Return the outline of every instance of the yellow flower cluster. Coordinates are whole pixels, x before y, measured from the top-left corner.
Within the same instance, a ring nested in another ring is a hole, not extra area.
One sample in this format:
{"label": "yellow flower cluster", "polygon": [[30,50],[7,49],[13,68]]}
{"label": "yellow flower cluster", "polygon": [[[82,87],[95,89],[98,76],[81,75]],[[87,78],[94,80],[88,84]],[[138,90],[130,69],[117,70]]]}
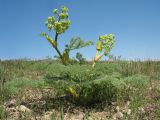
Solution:
{"label": "yellow flower cluster", "polygon": [[45,23],[49,30],[49,31],[53,29],[54,31],[55,29],[56,33],[61,34],[65,32],[69,27],[71,23],[71,22],[68,18],[68,8],[64,6],[61,7],[61,11],[59,14],[58,9],[54,9],[53,11],[54,15],[55,13],[58,17],[57,21],[56,18],[53,16],[48,17],[47,21]]}
{"label": "yellow flower cluster", "polygon": [[[114,40],[114,35],[112,34],[108,34],[110,35],[106,34],[102,36],[99,36],[99,38],[96,45],[96,51],[97,49],[96,54],[96,55],[94,59],[94,61],[92,67],[94,67],[97,61],[99,61],[103,56],[108,54],[110,52],[114,45],[115,39]],[[103,54],[100,54],[101,53]]]}

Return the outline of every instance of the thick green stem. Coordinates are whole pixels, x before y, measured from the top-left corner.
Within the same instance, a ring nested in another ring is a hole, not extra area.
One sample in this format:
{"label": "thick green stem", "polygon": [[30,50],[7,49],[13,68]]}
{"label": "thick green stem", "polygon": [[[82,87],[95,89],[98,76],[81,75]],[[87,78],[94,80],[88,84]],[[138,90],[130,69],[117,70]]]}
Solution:
{"label": "thick green stem", "polygon": [[58,48],[58,41],[57,43],[58,39],[58,33],[56,32],[55,38],[56,46],[54,47],[60,57],[61,60],[64,65],[66,65],[64,59],[63,61],[63,57],[59,49]]}
{"label": "thick green stem", "polygon": [[[61,60],[63,60],[63,57],[59,50],[57,47],[55,47],[56,52],[57,51],[58,54],[60,56]],[[62,61],[63,62],[63,61]]]}
{"label": "thick green stem", "polygon": [[99,52],[97,50],[96,55],[93,62],[92,67],[94,68],[95,65],[97,61],[98,61],[105,55],[105,51],[103,54],[99,55]]}
{"label": "thick green stem", "polygon": [[55,37],[56,47],[57,45],[58,35],[57,31]]}

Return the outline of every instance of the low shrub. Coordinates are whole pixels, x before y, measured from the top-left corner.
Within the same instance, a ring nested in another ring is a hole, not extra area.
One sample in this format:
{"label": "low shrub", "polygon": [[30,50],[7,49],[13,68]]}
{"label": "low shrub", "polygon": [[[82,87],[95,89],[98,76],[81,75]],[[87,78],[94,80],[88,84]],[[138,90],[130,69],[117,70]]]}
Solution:
{"label": "low shrub", "polygon": [[79,66],[81,65],[67,66],[58,66],[52,70],[52,67],[47,70],[49,70],[45,78],[46,82],[53,86],[55,88],[59,91],[59,95],[65,95],[70,96],[69,99],[70,101],[80,105],[88,105],[100,102],[109,102],[120,99],[123,99],[129,96],[128,90],[129,88],[128,87],[136,88],[140,89],[146,87],[149,83],[149,77],[143,75],[137,74],[130,76],[127,77],[123,76],[123,74],[119,72],[115,72],[117,68],[116,68],[115,64],[110,63],[112,64],[101,63],[96,65],[95,69],[92,69],[91,66],[85,65]]}
{"label": "low shrub", "polygon": [[92,69],[89,69],[85,66],[74,66],[70,67],[66,66],[69,67],[64,69],[63,70],[59,75],[63,79],[47,79],[49,77],[45,77],[47,82],[55,88],[56,88],[60,95],[70,95],[70,96],[69,100],[77,104],[82,105],[88,105],[93,104],[98,102],[102,102],[111,101],[117,98],[117,97],[125,86],[125,83],[119,79],[121,75],[117,73],[112,74],[114,75],[104,76],[100,76],[93,70],[92,72]]}
{"label": "low shrub", "polygon": [[97,79],[93,81],[87,82],[89,83],[84,83],[79,85],[79,91],[77,91],[78,95],[78,97],[74,97],[75,102],[81,105],[88,105],[101,102],[110,102],[115,99],[118,92],[118,90],[116,86],[113,85],[111,81],[104,78],[105,79]]}

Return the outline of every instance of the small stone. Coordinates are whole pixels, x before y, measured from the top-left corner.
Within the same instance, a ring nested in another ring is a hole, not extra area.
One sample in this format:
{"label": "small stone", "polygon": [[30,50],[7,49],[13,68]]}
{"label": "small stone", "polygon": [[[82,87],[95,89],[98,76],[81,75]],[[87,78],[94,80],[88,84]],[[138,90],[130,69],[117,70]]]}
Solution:
{"label": "small stone", "polygon": [[130,101],[127,101],[126,105],[129,106],[130,105]]}
{"label": "small stone", "polygon": [[116,102],[111,102],[112,105],[116,105]]}
{"label": "small stone", "polygon": [[116,109],[118,113],[120,109],[118,105],[116,108]]}
{"label": "small stone", "polygon": [[120,112],[118,112],[113,115],[113,120],[123,120],[123,114]]}
{"label": "small stone", "polygon": [[116,117],[118,119],[122,119],[123,118],[123,114],[121,112],[117,112]]}
{"label": "small stone", "polygon": [[21,106],[17,106],[16,109],[21,112],[26,112],[31,113],[31,110],[23,105],[19,105]]}
{"label": "small stone", "polygon": [[131,109],[128,109],[127,112],[128,115],[132,114],[131,113]]}
{"label": "small stone", "polygon": [[145,111],[142,107],[138,107],[138,111],[141,113],[145,113]]}
{"label": "small stone", "polygon": [[152,87],[149,87],[149,90],[152,90]]}

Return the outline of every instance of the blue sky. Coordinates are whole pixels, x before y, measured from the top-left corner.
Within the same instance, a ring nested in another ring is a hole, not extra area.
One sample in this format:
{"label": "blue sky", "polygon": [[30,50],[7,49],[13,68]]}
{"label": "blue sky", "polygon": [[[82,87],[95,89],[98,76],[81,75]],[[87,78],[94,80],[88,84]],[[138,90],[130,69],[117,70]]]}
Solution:
{"label": "blue sky", "polygon": [[[102,35],[111,33],[115,34],[116,42],[114,47],[111,53],[117,56],[121,56],[126,59],[137,59],[135,58],[146,59],[148,58],[153,59],[160,59],[160,0],[0,0],[0,59],[16,59],[23,58],[38,59],[42,59],[48,56],[53,57],[56,53],[55,51],[45,39],[38,35],[42,32],[48,32],[47,28],[45,27],[44,22],[49,16],[53,15],[51,11],[55,8],[60,8],[63,4],[69,8],[69,17],[72,22],[70,28],[60,37],[59,42],[60,45],[63,46],[69,42],[70,38],[79,36],[85,40],[91,40],[96,41],[99,35]],[[74,56],[76,52],[80,52],[87,58],[91,60],[95,53],[95,48],[96,47],[92,46],[87,48],[83,48],[71,53],[71,56]],[[61,51],[62,49],[65,47],[61,47]],[[52,34],[54,37],[54,32]]]}

